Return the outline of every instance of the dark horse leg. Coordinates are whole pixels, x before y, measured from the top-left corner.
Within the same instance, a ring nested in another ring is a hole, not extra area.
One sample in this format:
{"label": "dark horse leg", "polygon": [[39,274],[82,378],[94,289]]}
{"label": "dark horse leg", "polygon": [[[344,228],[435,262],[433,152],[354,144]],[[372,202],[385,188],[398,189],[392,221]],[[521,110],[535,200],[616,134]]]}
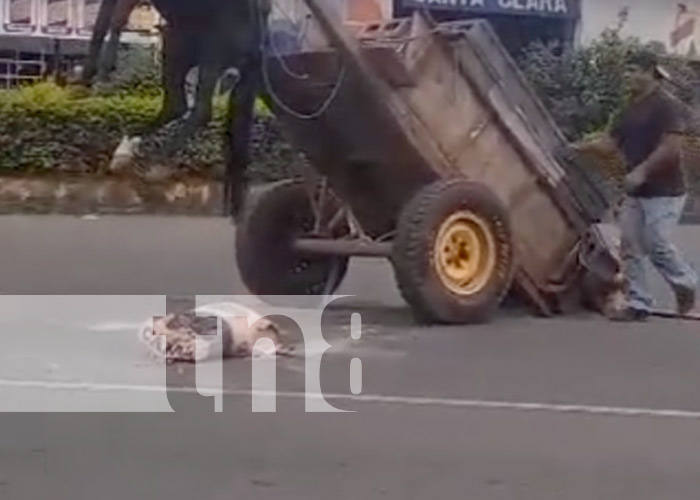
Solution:
{"label": "dark horse leg", "polygon": [[192,40],[189,36],[184,36],[180,30],[174,29],[169,24],[163,27],[162,68],[161,82],[164,94],[161,111],[154,125],[155,129],[185,115],[187,111],[187,102],[185,90],[185,82],[188,71],[196,65],[196,55],[195,48],[191,46]]}
{"label": "dark horse leg", "polygon": [[257,56],[248,60],[240,69],[240,77],[231,91],[229,98],[226,117],[225,140],[224,214],[235,219],[241,214],[244,203],[248,184],[247,179],[247,171],[250,161],[250,145],[254,116],[255,101],[258,95],[261,79],[261,57]]}
{"label": "dark horse leg", "polygon": [[163,148],[168,146],[170,136],[178,126],[179,119],[187,112],[187,102],[185,90],[185,81],[188,70],[196,65],[196,40],[188,31],[181,29],[174,29],[170,23],[166,23],[162,33],[163,45],[161,54],[162,62],[161,82],[164,93],[159,114],[151,121],[132,133],[140,139],[137,148],[129,147],[130,153],[116,151],[112,159],[111,168],[119,169],[124,168],[127,164],[144,157],[155,160],[159,157],[167,156],[169,148]]}
{"label": "dark horse leg", "polygon": [[[197,92],[197,100],[199,104],[189,113],[172,120],[168,120],[168,111],[164,109],[164,113],[161,115],[160,122],[166,121],[164,125],[157,125],[151,128],[151,133],[144,134],[139,149],[143,155],[154,158],[158,157],[166,158],[171,156],[187,142],[193,134],[208,123],[212,114],[212,106],[211,102],[216,81],[217,68],[200,67],[200,80]],[[213,85],[209,83],[210,79],[214,81]]]}
{"label": "dark horse leg", "polygon": [[161,56],[162,60],[161,83],[163,90],[163,97],[159,114],[148,124],[143,127],[136,135],[147,136],[158,133],[159,129],[185,115],[187,111],[187,102],[185,88],[186,75],[190,69],[196,65],[196,52],[192,45],[192,40],[181,31],[172,29],[169,25],[163,26],[162,38],[163,44]]}
{"label": "dark horse leg", "polygon": [[97,77],[99,82],[107,82],[109,75],[116,67],[119,46],[122,32],[127,24],[131,15],[139,0],[118,0],[110,20],[109,34],[110,36],[105,47],[105,53],[99,60]]}
{"label": "dark horse leg", "polygon": [[102,0],[95,23],[89,47],[88,55],[80,81],[82,85],[89,87],[97,72],[98,63],[100,59],[101,51],[104,40],[110,27],[112,18],[117,6],[118,0]]}
{"label": "dark horse leg", "polygon": [[97,82],[104,83],[108,82],[110,73],[114,71],[116,67],[116,63],[121,34],[122,30],[119,28],[110,28],[109,37],[106,44],[104,55],[100,58],[97,67]]}
{"label": "dark horse leg", "polygon": [[199,77],[193,111],[183,120],[182,129],[178,132],[182,135],[177,139],[188,137],[196,130],[205,125],[211,120],[213,113],[213,99],[216,86],[218,80],[224,70],[224,66],[220,58],[214,58],[207,60],[199,67]]}
{"label": "dark horse leg", "polygon": [[146,155],[167,157],[173,154],[199,129],[203,127],[211,120],[213,112],[212,100],[217,81],[223,70],[222,58],[215,55],[202,60],[199,69],[199,77],[194,108],[186,115],[186,97],[184,84],[187,72],[196,62],[197,51],[187,45],[186,36],[181,39],[171,39],[172,46],[166,55],[168,62],[168,69],[164,72],[166,95],[162,113],[159,120],[159,128],[144,137],[140,148]]}

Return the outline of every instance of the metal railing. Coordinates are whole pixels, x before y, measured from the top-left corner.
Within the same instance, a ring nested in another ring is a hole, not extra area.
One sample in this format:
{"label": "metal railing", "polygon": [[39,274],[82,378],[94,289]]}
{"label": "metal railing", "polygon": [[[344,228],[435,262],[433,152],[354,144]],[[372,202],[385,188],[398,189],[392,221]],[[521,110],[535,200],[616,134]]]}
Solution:
{"label": "metal railing", "polygon": [[46,71],[48,65],[44,54],[39,54],[33,59],[22,59],[18,53],[14,58],[4,57],[0,57],[0,88],[8,88],[13,87],[19,84],[37,81],[42,78]]}

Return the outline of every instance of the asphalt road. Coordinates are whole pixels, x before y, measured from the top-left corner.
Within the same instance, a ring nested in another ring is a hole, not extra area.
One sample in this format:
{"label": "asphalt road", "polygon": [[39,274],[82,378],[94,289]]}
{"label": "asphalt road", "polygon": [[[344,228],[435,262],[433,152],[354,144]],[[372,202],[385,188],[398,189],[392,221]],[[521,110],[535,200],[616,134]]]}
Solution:
{"label": "asphalt road", "polygon": [[[355,261],[339,294],[350,295],[324,314],[324,337],[334,348],[321,362],[321,387],[328,403],[349,413],[305,413],[303,360],[278,359],[276,413],[251,412],[251,363],[241,359],[223,364],[223,413],[214,413],[214,403],[191,390],[197,368],[165,368],[149,360],[136,338],[135,327],[152,311],[165,309],[164,293],[182,302],[189,295],[246,294],[233,264],[233,228],[221,219],[113,217],[95,219],[14,216],[0,218],[0,313],[0,410],[0,465],[0,499],[149,499],[399,499],[452,498],[560,500],[602,498],[644,500],[695,498],[700,484],[700,325],[660,319],[645,325],[617,325],[586,313],[551,319],[535,318],[522,311],[505,311],[490,324],[466,328],[417,328],[395,289],[390,267],[382,261]],[[700,265],[700,228],[686,225],[678,236],[681,244]],[[355,395],[349,388],[350,359],[362,361],[362,393]],[[352,312],[362,313],[361,340],[351,340],[349,324]],[[671,304],[665,286],[656,279],[655,290],[664,303]]]}

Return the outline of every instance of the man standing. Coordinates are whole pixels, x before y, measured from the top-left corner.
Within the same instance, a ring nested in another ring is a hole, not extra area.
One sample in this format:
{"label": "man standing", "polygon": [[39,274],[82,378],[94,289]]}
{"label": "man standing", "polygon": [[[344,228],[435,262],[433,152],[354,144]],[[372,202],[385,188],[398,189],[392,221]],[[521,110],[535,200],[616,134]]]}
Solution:
{"label": "man standing", "polygon": [[681,136],[688,131],[687,115],[681,102],[661,88],[662,72],[658,66],[656,55],[642,52],[631,59],[627,74],[629,89],[632,95],[631,102],[615,123],[606,142],[610,142],[620,150],[626,162],[625,194],[619,216],[623,270],[627,286],[627,305],[610,319],[618,321],[643,321],[649,317],[653,301],[648,291],[644,265],[647,256],[675,293],[678,314],[687,314],[695,305],[698,276],[670,240],[672,232],[679,222],[686,200],[686,184],[681,162]]}

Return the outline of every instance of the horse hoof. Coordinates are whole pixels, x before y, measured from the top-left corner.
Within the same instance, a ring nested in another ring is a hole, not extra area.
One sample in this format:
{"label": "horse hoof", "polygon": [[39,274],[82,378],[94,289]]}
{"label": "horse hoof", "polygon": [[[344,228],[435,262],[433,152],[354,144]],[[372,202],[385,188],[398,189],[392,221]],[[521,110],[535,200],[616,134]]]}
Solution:
{"label": "horse hoof", "polygon": [[113,173],[117,173],[126,169],[133,161],[136,155],[136,150],[141,140],[139,137],[130,138],[125,136],[119,144],[112,157],[109,167],[109,171]]}
{"label": "horse hoof", "polygon": [[247,185],[237,185],[233,190],[228,205],[228,214],[233,220],[236,223],[240,222],[245,211],[247,196]]}
{"label": "horse hoof", "polygon": [[223,206],[224,216],[231,217],[234,221],[238,221],[242,215],[246,202],[248,187],[247,179],[243,176],[237,175],[232,178],[225,179],[224,184],[224,191]]}

